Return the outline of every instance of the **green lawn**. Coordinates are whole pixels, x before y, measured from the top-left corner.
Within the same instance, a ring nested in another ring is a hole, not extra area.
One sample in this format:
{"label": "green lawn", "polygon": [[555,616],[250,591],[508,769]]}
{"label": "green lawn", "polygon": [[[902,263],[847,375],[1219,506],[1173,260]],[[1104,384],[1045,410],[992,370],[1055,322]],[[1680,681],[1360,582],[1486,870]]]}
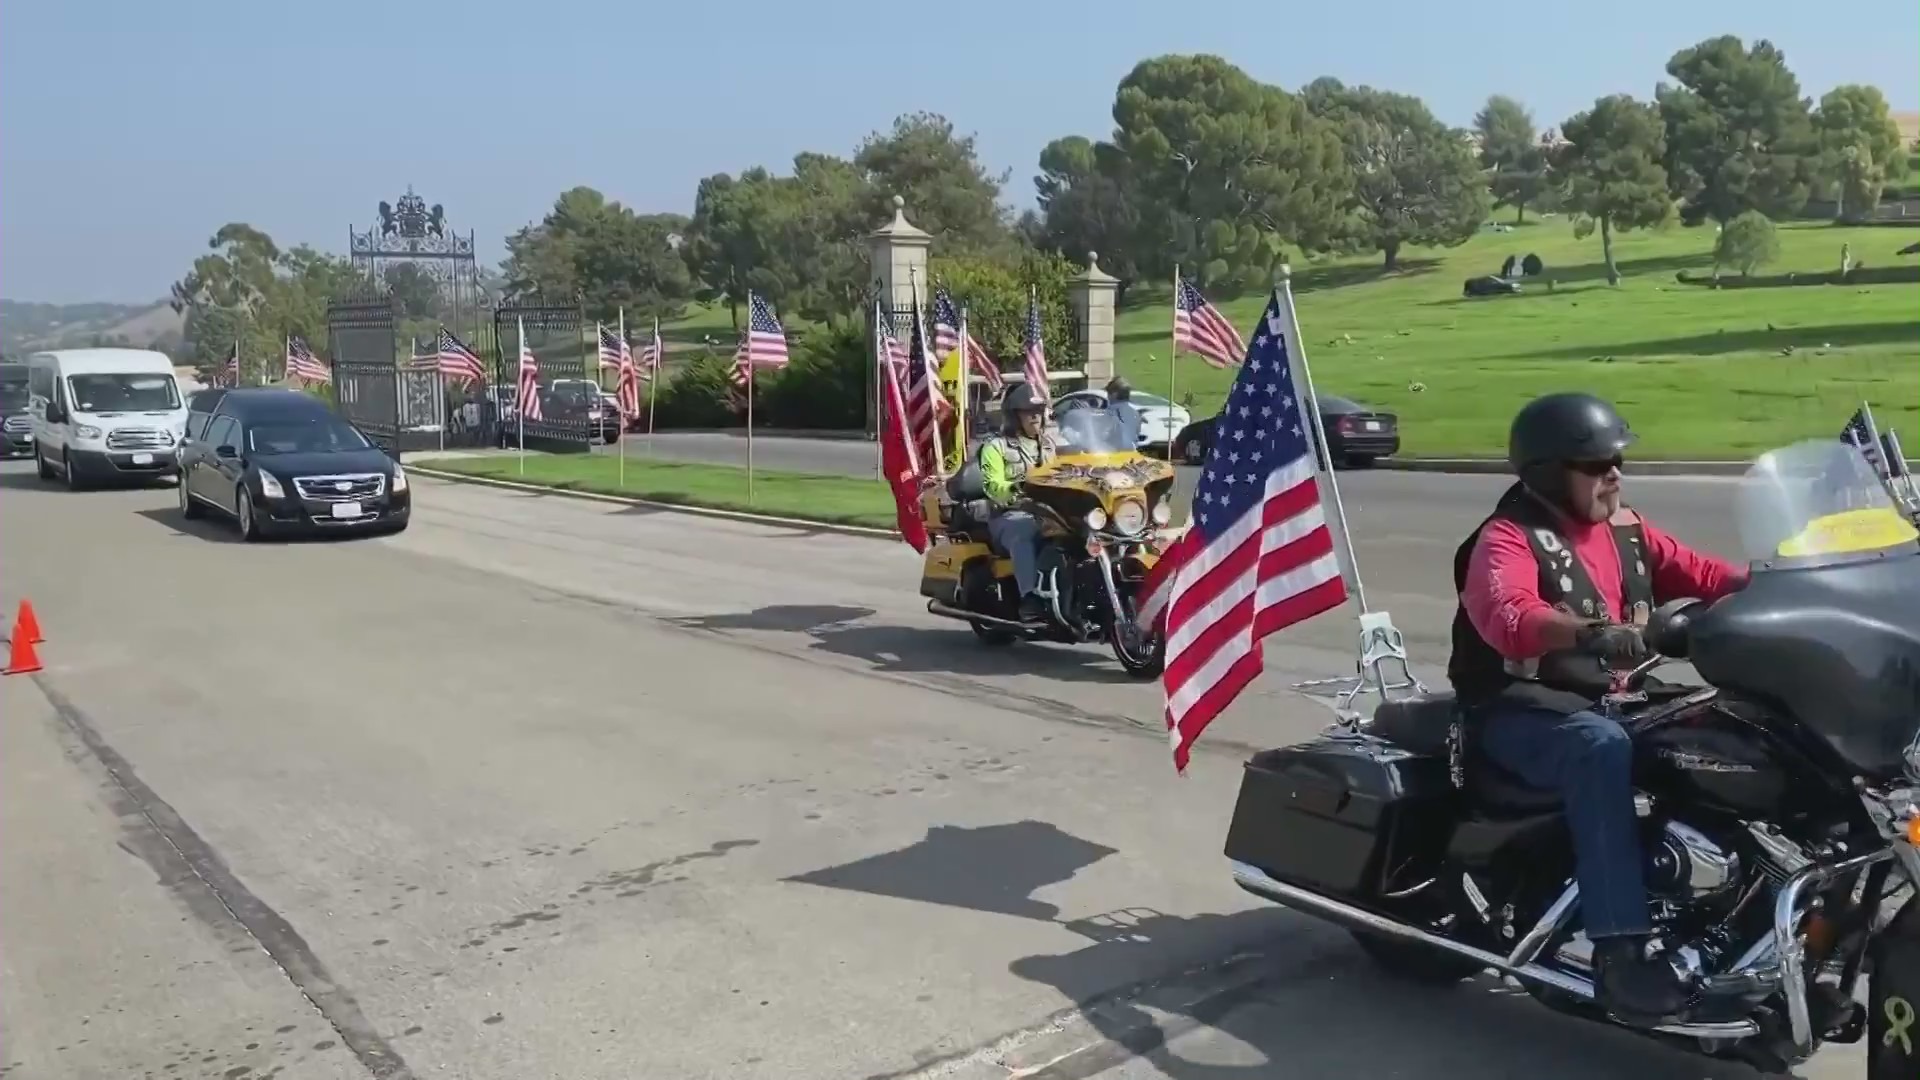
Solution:
{"label": "green lawn", "polygon": [[757,471],[750,502],[746,470],[734,466],[670,463],[627,458],[624,487],[620,482],[620,462],[616,455],[526,455],[524,474],[517,455],[431,460],[423,468],[497,479],[526,482],[562,489],[633,497],[667,503],[738,511],[745,510],[817,521],[891,529],[895,526],[895,508],[888,488],[873,479]]}
{"label": "green lawn", "polygon": [[[1457,249],[1407,251],[1400,272],[1381,274],[1376,257],[1295,266],[1295,287],[1304,340],[1318,388],[1400,414],[1408,456],[1496,456],[1503,452],[1509,417],[1529,396],[1557,390],[1589,390],[1615,399],[1641,436],[1640,454],[1701,459],[1739,458],[1798,438],[1835,435],[1860,400],[1870,401],[1882,430],[1897,429],[1909,453],[1920,452],[1920,284],[1719,290],[1677,285],[1674,272],[1710,268],[1711,228],[1628,235],[1615,240],[1624,280],[1616,290],[1605,285],[1598,237],[1576,241],[1566,222],[1550,221],[1504,233],[1484,233]],[[1905,261],[1893,253],[1920,237],[1915,230],[1792,225],[1780,229],[1781,258],[1762,273],[1836,269],[1845,242],[1857,263],[1886,267]],[[1163,289],[1134,289],[1115,329],[1119,366],[1143,391],[1167,392],[1170,310]],[[1539,253],[1556,283],[1552,291],[1529,280],[1522,296],[1463,300],[1463,279],[1496,271],[1507,254]],[[1178,396],[1193,393],[1196,415],[1210,414],[1224,397],[1232,376],[1185,356],[1178,365]],[[1220,305],[1243,331],[1257,319],[1266,297],[1252,294]]]}

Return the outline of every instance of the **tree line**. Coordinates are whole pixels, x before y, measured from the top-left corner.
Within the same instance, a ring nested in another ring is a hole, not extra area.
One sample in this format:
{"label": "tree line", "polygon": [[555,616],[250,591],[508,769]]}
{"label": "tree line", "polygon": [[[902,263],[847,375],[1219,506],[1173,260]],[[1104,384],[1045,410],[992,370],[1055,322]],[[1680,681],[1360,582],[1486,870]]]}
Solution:
{"label": "tree line", "polygon": [[[1909,157],[1878,88],[1850,84],[1809,102],[1777,46],[1722,35],[1676,52],[1649,101],[1613,94],[1543,132],[1519,99],[1493,95],[1467,130],[1446,126],[1415,96],[1322,77],[1295,91],[1263,83],[1216,55],[1167,55],[1141,61],[1117,85],[1108,137],[1062,136],[1038,154],[1037,208],[1015,216],[1002,201],[1010,176],[984,167],[972,139],[939,115],[910,113],[846,154],[800,153],[784,174],[762,166],[702,179],[690,215],[639,212],[584,186],[561,193],[543,219],[507,237],[507,257],[487,286],[500,295],[582,296],[588,319],[673,319],[696,301],[739,310],[749,290],[766,296],[787,323],[841,331],[862,322],[872,287],[866,239],[903,197],[913,222],[936,236],[933,272],[980,312],[997,355],[1018,355],[1018,319],[1029,283],[1055,298],[1090,250],[1125,286],[1171,279],[1175,268],[1219,299],[1266,286],[1281,261],[1324,253],[1373,253],[1392,271],[1406,248],[1461,245],[1499,209],[1563,212],[1600,237],[1610,280],[1617,280],[1610,244],[1614,233],[1668,222],[1727,224],[1749,212],[1777,219],[1799,213],[1813,196],[1831,199],[1846,219],[1871,215],[1884,187],[1906,177]],[[173,290],[195,360],[222,358],[234,337],[255,333],[275,356],[284,325],[319,339],[325,298],[353,283],[346,262],[302,246],[283,251],[257,230],[226,226]],[[429,315],[434,285],[403,278],[393,283],[405,306]]]}

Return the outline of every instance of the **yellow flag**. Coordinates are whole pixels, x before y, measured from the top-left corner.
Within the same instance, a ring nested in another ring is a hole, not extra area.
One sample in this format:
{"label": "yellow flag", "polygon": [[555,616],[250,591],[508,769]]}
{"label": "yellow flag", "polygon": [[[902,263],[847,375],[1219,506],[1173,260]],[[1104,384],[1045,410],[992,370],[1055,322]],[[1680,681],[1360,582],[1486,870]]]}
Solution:
{"label": "yellow flag", "polygon": [[950,432],[943,445],[945,450],[944,471],[951,476],[965,466],[968,452],[968,425],[969,383],[965,353],[966,318],[963,310],[958,317],[961,342],[942,359],[938,373],[943,393],[954,408],[954,419]]}

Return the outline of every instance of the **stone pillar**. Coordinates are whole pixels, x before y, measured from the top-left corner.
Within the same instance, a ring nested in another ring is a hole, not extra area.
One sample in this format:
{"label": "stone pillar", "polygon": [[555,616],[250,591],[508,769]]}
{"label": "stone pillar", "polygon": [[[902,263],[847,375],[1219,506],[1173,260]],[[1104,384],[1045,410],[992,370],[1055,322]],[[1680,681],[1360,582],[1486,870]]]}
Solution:
{"label": "stone pillar", "polygon": [[891,222],[869,235],[869,247],[875,294],[886,299],[892,309],[912,308],[915,282],[923,305],[929,295],[928,260],[932,238],[929,233],[911,224],[904,216],[904,199],[897,195],[893,197],[894,215]]}
{"label": "stone pillar", "polygon": [[1069,280],[1069,296],[1078,325],[1080,347],[1085,358],[1085,371],[1089,387],[1101,387],[1115,375],[1115,322],[1118,279],[1104,272],[1097,264],[1097,252],[1089,252],[1087,270]]}
{"label": "stone pillar", "polygon": [[[873,296],[880,298],[891,311],[904,311],[913,308],[916,284],[923,305],[929,295],[928,260],[932,238],[929,233],[911,224],[904,216],[904,198],[897,195],[893,197],[893,220],[868,236]],[[866,433],[876,439],[881,415],[878,364],[867,381]],[[893,330],[904,339],[908,328],[897,324]]]}

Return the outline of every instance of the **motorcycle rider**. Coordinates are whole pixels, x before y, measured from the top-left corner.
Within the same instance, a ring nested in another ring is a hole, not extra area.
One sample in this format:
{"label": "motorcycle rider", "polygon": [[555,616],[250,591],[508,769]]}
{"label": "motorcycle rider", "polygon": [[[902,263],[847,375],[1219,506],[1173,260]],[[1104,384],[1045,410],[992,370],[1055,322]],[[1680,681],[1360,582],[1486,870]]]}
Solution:
{"label": "motorcycle rider", "polygon": [[1032,386],[1023,382],[1010,387],[1002,404],[1003,431],[985,442],[979,456],[982,484],[994,510],[988,524],[990,540],[1012,560],[1015,579],[1020,592],[1020,617],[1025,620],[1044,618],[1049,608],[1038,593],[1040,583],[1038,561],[1041,538],[1039,523],[1031,513],[1016,506],[1028,469],[1051,462],[1057,449],[1045,429],[1047,402]]}
{"label": "motorcycle rider", "polygon": [[1448,675],[1482,756],[1527,785],[1560,792],[1573,842],[1585,930],[1593,944],[1599,1002],[1623,1019],[1649,1024],[1679,1014],[1693,1003],[1697,987],[1665,955],[1648,953],[1651,926],[1636,819],[1630,738],[1619,722],[1595,710],[1619,673],[1652,655],[1642,633],[1652,606],[1679,597],[1715,600],[1744,586],[1747,574],[1726,562],[1689,549],[1621,503],[1622,455],[1635,438],[1612,404],[1590,394],[1564,393],[1542,396],[1523,407],[1511,423],[1508,463],[1519,479],[1455,553],[1455,581],[1460,600],[1453,625]]}

